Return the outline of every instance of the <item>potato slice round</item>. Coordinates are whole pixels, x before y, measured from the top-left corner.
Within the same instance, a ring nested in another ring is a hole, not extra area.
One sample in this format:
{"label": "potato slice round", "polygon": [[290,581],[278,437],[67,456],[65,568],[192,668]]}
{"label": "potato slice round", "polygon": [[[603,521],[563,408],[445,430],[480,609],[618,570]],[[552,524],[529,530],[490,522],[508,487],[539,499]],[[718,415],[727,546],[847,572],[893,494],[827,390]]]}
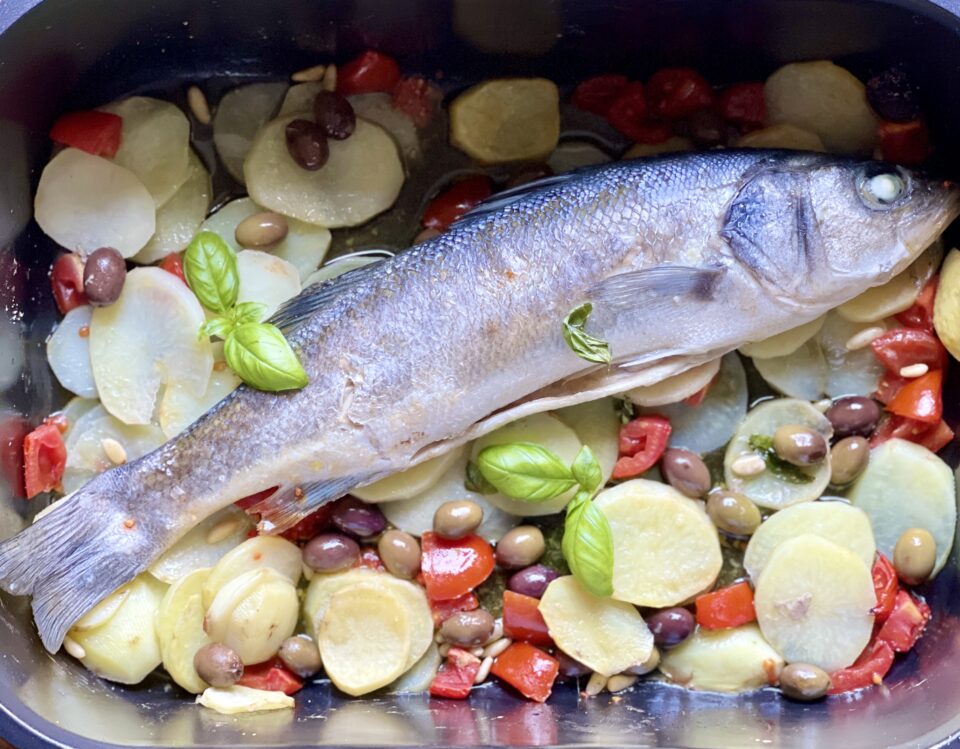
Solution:
{"label": "potato slice round", "polygon": [[479,162],[492,164],[526,160],[543,160],[557,147],[560,129],[559,95],[556,85],[551,81],[540,78],[492,79],[476,85],[457,97],[450,105],[450,142]]}
{"label": "potato slice round", "polygon": [[610,480],[615,464],[619,456],[619,435],[621,420],[613,398],[605,398],[557,410],[554,415],[567,425],[573,429],[582,444],[590,447],[601,467],[603,484]]}
{"label": "potato slice round", "polygon": [[412,498],[426,491],[436,484],[449,468],[460,460],[466,448],[460,447],[366,486],[353,488],[350,493],[363,501],[381,503]]}
{"label": "potato slice round", "polygon": [[364,582],[379,574],[365,567],[359,567],[328,574],[315,574],[309,583],[303,605],[303,617],[307,634],[315,640],[318,639],[320,626],[326,614],[331,599],[337,592],[360,582]]}
{"label": "potato slice round", "polygon": [[287,84],[279,81],[244,85],[230,91],[220,99],[213,121],[213,140],[219,156],[230,175],[244,185],[243,164],[258,131],[273,115],[287,90]]}
{"label": "potato slice round", "polygon": [[205,612],[202,602],[202,585],[210,571],[206,569],[199,569],[183,577],[169,588],[161,603],[157,619],[157,630],[162,658],[163,666],[177,684],[186,691],[195,694],[201,693],[209,686],[201,679],[194,666],[194,656],[199,649],[212,641],[203,628]]}
{"label": "potato slice round", "polygon": [[[529,442],[539,444],[555,453],[568,466],[574,461],[582,446],[576,432],[554,415],[545,412],[522,418],[485,435],[474,442],[471,451],[471,460],[475,460],[481,451],[488,446],[519,442]],[[576,493],[572,489],[557,497],[543,502],[527,502],[514,499],[499,493],[485,495],[486,500],[507,513],[528,517],[552,514],[561,511]]]}
{"label": "potato slice round", "polygon": [[770,685],[771,675],[776,676],[784,666],[784,659],[767,643],[756,624],[752,623],[738,627],[716,630],[697,629],[694,634],[680,645],[663,653],[660,669],[668,679],[689,689],[723,692],[744,692]]}
{"label": "potato slice round", "polygon": [[742,353],[755,359],[760,359],[784,356],[791,354],[819,332],[827,317],[824,315],[801,325],[760,341],[744,344],[737,349]]}
{"label": "potato slice round", "polygon": [[868,466],[846,494],[850,501],[869,516],[879,551],[891,559],[895,544],[904,531],[910,528],[923,528],[933,535],[936,545],[937,559],[933,574],[938,573],[946,563],[954,540],[956,525],[956,492],[954,474],[946,463],[925,447],[900,439],[892,439],[871,450]]}
{"label": "potato slice round", "polygon": [[960,251],[952,248],[947,255],[941,269],[938,289],[935,297],[933,322],[938,336],[954,358],[960,359]]}
{"label": "potato slice round", "polygon": [[772,470],[766,470],[758,475],[746,477],[735,474],[731,467],[739,456],[755,454],[748,441],[752,435],[772,437],[777,428],[783,425],[799,425],[818,431],[829,442],[833,434],[832,426],[825,416],[808,402],[794,399],[776,399],[761,404],[752,410],[743,421],[727,448],[724,459],[725,477],[728,487],[745,494],[759,506],[774,509],[778,509],[802,502],[811,501],[820,496],[829,483],[831,470],[829,456],[819,464],[799,470],[811,478],[807,483],[792,483],[779,477]]}
{"label": "potato slice round", "polygon": [[408,668],[410,664],[411,632],[408,613],[401,598],[394,591],[365,582],[360,582],[337,592],[331,598],[320,628],[318,642],[326,673],[340,690],[352,696],[366,694],[390,683]]}
{"label": "potato slice round", "polygon": [[784,123],[795,125],[817,134],[830,152],[871,154],[877,139],[878,119],[867,102],[865,85],[847,70],[829,61],[822,60],[787,64],[776,71],[765,81],[764,92],[768,124]]}
{"label": "potato slice round", "polygon": [[824,538],[852,551],[869,567],[873,564],[876,547],[869,517],[861,510],[841,501],[815,501],[788,507],[774,514],[765,520],[750,539],[744,555],[744,567],[755,584],[771,556],[783,542],[803,534],[811,534]]}
{"label": "potato slice round", "polygon": [[35,199],[34,216],[40,228],[60,246],[85,255],[100,247],[108,246],[116,249],[125,257],[134,256],[149,240],[156,230],[156,207],[148,190],[133,172],[111,161],[68,147],[56,155],[46,166],[42,172]]}
{"label": "potato slice round", "polygon": [[876,322],[908,309],[916,300],[925,285],[940,266],[943,255],[943,244],[938,241],[919,256],[903,271],[895,276],[886,283],[868,290],[837,308],[837,314],[852,322]]}
{"label": "potato slice round", "polygon": [[244,170],[250,198],[269,209],[311,224],[333,228],[359,225],[389,208],[397,198],[404,180],[404,171],[395,142],[382,128],[359,118],[355,130],[349,139],[329,142],[329,159],[322,169],[310,171],[300,168],[290,156],[286,145],[285,128],[294,117],[284,117],[267,124],[260,130],[244,164]]}
{"label": "potato slice round", "polygon": [[874,620],[871,610],[877,603],[870,569],[857,554],[826,539],[812,534],[803,534],[780,544],[769,559],[758,579],[755,592],[755,607],[759,626],[766,640],[789,662],[810,663],[830,672],[846,667],[854,662],[869,642]]}
{"label": "potato slice round", "polygon": [[126,586],[128,593],[117,611],[101,626],[80,631],[72,629],[68,635],[84,649],[85,655],[81,662],[91,671],[102,678],[124,684],[137,684],[159,665],[162,661],[155,623],[161,602],[167,587],[149,575],[140,575]]}
{"label": "potato slice round", "polygon": [[393,106],[392,96],[388,93],[377,92],[350,96],[349,100],[355,112],[356,116],[380,126],[386,130],[395,140],[403,157],[408,163],[421,157],[420,135],[416,126],[411,118]]}
{"label": "potato slice round", "polygon": [[134,96],[110,104],[99,109],[121,116],[123,120],[121,144],[113,160],[117,164],[130,170],[141,180],[153,197],[156,206],[163,206],[190,177],[190,125],[184,112],[170,102],[148,97]]}
{"label": "potato slice round", "polygon": [[653,144],[638,143],[631,145],[621,158],[624,159],[643,158],[668,153],[673,153],[684,152],[694,150],[695,144],[688,138],[674,135],[661,143]]}
{"label": "potato slice round", "polygon": [[782,123],[770,126],[744,134],[736,142],[736,148],[769,148],[823,152],[827,150],[822,140],[817,134],[791,124]]}
{"label": "potato slice round", "polygon": [[115,615],[130,594],[130,585],[126,584],[106,598],[105,598],[79,620],[71,628],[73,632],[81,632],[95,629],[104,625]]}
{"label": "potato slice round", "polygon": [[228,395],[241,384],[240,378],[227,368],[217,370],[216,366],[211,373],[205,392],[199,398],[189,390],[175,382],[166,386],[157,409],[157,417],[161,430],[168,439],[175,437]]}
{"label": "potato slice round", "polygon": [[387,250],[367,250],[336,257],[332,259],[320,268],[309,275],[304,282],[304,288],[311,285],[335,278],[345,273],[388,258],[393,257],[393,253]]}
{"label": "potato slice round", "polygon": [[92,399],[98,397],[96,386],[90,361],[89,330],[93,309],[90,305],[83,305],[70,310],[56,328],[47,342],[47,358],[50,366],[61,385],[66,389],[82,397]]}
{"label": "potato slice round", "polygon": [[703,509],[703,503],[687,498],[668,485],[642,479],[628,481],[599,493],[594,502],[607,518],[611,527],[614,548],[613,597],[633,604],[658,608],[676,605],[705,590],[713,584],[722,566],[722,556],[717,531]]}
{"label": "potato slice round", "polygon": [[415,694],[427,692],[443,660],[439,653],[439,649],[436,642],[431,641],[427,650],[419,660],[408,670],[395,681],[388,686],[387,692],[391,694]]}
{"label": "potato slice round", "polygon": [[[198,569],[213,567],[228,552],[242,543],[253,526],[251,518],[239,508],[231,505],[203,520],[165,552],[149,567],[149,571],[153,576],[166,583],[174,583]],[[210,534],[215,528],[217,537],[211,539]]]}
{"label": "potato slice round", "polygon": [[281,304],[300,293],[300,279],[298,271],[293,265],[279,257],[266,252],[253,250],[243,250],[236,255],[239,283],[238,303],[247,302],[257,302],[267,306],[262,319],[267,319],[279,308]]}
{"label": "potato slice round", "polygon": [[[294,698],[279,691],[272,691],[256,689],[237,685],[224,688],[209,687],[197,697],[196,703],[223,715],[234,715],[267,711],[294,709],[296,704]],[[262,722],[257,725],[263,726]]]}
{"label": "potato slice round", "polygon": [[625,394],[627,399],[638,406],[651,407],[677,403],[695,394],[709,384],[718,374],[721,362],[719,358],[695,367],[654,384],[632,389]]}
{"label": "potato slice round", "polygon": [[564,173],[578,168],[611,162],[612,158],[592,142],[584,140],[571,140],[560,143],[546,161],[555,174]]}
{"label": "potato slice round", "polygon": [[205,320],[203,309],[190,289],[174,275],[156,267],[144,267],[129,271],[120,298],[112,305],[94,309],[90,328],[90,355],[94,375],[103,405],[112,414],[127,424],[149,424],[153,415],[157,396],[162,385],[175,382],[198,396],[204,394],[213,365],[210,341],[197,335]]}
{"label": "potato slice round", "polygon": [[620,673],[633,666],[643,664],[652,654],[655,639],[635,607],[621,601],[595,596],[584,588],[573,576],[563,576],[550,583],[539,604],[539,609],[547,625],[550,635],[561,650],[598,673],[609,676]]}
{"label": "potato slice round", "polygon": [[213,568],[204,585],[203,594],[205,606],[210,606],[218,592],[225,584],[244,573],[253,570],[267,568],[277,571],[295,584],[299,581],[302,571],[302,555],[298,546],[278,536],[258,536],[247,540],[224,555]]}
{"label": "potato slice round", "polygon": [[308,120],[313,118],[313,105],[317,94],[324,90],[322,81],[309,81],[291,86],[286,92],[279,110],[276,116],[281,117],[289,115],[299,115],[304,116],[308,115]]}

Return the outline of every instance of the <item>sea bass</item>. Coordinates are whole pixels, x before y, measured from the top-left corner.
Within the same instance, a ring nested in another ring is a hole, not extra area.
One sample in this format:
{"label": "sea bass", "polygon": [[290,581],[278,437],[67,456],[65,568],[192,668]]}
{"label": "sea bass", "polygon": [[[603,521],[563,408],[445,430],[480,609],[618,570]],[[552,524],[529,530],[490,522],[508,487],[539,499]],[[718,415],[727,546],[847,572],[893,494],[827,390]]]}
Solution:
{"label": "sea bass", "polygon": [[[10,593],[33,596],[33,611],[45,647],[56,651],[70,626],[100,600],[139,573],[202,519],[242,497],[277,486],[279,490],[255,507],[266,529],[286,529],[324,502],[441,453],[521,416],[618,393],[654,382],[812,319],[903,270],[960,213],[960,191],[950,183],[928,179],[893,165],[799,152],[730,150],[626,161],[578,171],[500,195],[440,236],[389,259],[306,289],[275,316],[308,372],[310,383],[298,392],[272,394],[241,387],[181,435],[145,457],[101,474],[22,533],[0,545],[0,585]],[[608,342],[614,359],[610,366],[592,364],[577,356],[563,339],[563,319],[584,301],[593,304],[587,332]]]}

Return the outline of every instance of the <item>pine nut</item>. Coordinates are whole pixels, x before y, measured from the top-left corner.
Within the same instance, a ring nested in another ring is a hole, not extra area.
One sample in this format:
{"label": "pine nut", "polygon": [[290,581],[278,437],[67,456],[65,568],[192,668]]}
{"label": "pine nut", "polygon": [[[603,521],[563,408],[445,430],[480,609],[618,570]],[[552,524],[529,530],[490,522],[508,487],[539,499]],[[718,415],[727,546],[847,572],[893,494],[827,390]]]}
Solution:
{"label": "pine nut", "polygon": [[601,674],[595,672],[590,677],[584,691],[587,696],[596,696],[605,688],[607,681],[607,677]]}
{"label": "pine nut", "polygon": [[238,518],[227,518],[211,528],[206,538],[206,542],[212,545],[217,544],[225,540],[235,532],[239,528],[240,522]]}
{"label": "pine nut", "polygon": [[914,364],[902,367],[899,371],[899,376],[906,378],[918,378],[928,373],[929,369],[928,364],[920,363]]}
{"label": "pine nut", "polygon": [[63,641],[63,647],[66,652],[73,657],[79,660],[86,658],[86,651],[82,646],[70,637],[65,637]]}
{"label": "pine nut", "polygon": [[320,81],[322,80],[327,66],[322,64],[318,64],[298,71],[292,74],[291,79],[297,83]]}
{"label": "pine nut", "polygon": [[832,404],[832,400],[828,398],[824,398],[816,402],[814,405],[815,408],[822,413],[825,413],[830,408]]}
{"label": "pine nut", "polygon": [[606,685],[607,692],[613,693],[620,692],[633,686],[638,681],[638,677],[634,675],[624,674],[618,674],[608,678]]}
{"label": "pine nut", "polygon": [[484,647],[478,646],[471,648],[470,647],[469,652],[476,657],[480,658],[484,657],[483,656]]}
{"label": "pine nut", "polygon": [[491,657],[495,658],[502,654],[512,643],[512,639],[504,637],[489,645],[483,650],[483,657]]}
{"label": "pine nut", "polygon": [[122,444],[115,439],[109,437],[101,439],[101,447],[108,459],[115,465],[121,465],[127,461],[127,454]]}
{"label": "pine nut", "polygon": [[479,684],[486,680],[489,675],[491,669],[494,661],[493,657],[485,657],[481,663],[480,668],[476,675],[474,682],[475,684]]}
{"label": "pine nut", "polygon": [[754,454],[746,454],[740,456],[733,461],[731,465],[731,470],[740,477],[749,477],[758,475],[766,469],[766,465],[764,459],[758,455]]}
{"label": "pine nut", "polygon": [[337,83],[337,66],[332,64],[327,66],[324,72],[322,82],[322,87],[324,91],[336,91]]}
{"label": "pine nut", "polygon": [[445,642],[440,644],[438,650],[440,656],[445,658],[449,652],[452,646],[450,643]]}
{"label": "pine nut", "polygon": [[885,332],[885,328],[880,326],[872,326],[862,330],[850,337],[846,342],[845,347],[848,351],[852,351],[862,349],[870,345],[874,340]]}
{"label": "pine nut", "polygon": [[198,87],[194,85],[189,87],[187,93],[187,98],[190,109],[197,121],[204,125],[209,125],[212,119],[211,111],[207,100],[202,90]]}
{"label": "pine nut", "polygon": [[434,640],[438,645],[443,643],[444,639],[439,630],[438,630],[435,635]]}

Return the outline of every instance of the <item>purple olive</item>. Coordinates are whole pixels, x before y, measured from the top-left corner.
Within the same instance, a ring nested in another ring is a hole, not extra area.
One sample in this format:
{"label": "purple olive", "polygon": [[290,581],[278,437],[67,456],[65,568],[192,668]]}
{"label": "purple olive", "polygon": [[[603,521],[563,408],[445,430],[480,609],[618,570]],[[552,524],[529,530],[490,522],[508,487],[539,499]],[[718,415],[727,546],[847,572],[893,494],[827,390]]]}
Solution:
{"label": "purple olive", "polygon": [[535,564],[513,574],[508,581],[508,589],[514,592],[540,599],[551,582],[560,576],[556,571],[542,564]]}
{"label": "purple olive", "polygon": [[681,607],[662,609],[651,615],[646,617],[646,622],[653,635],[657,646],[663,648],[672,648],[685,640],[693,633],[695,626],[695,619],[689,610]]}
{"label": "purple olive", "polygon": [[345,96],[337,93],[328,91],[319,92],[314,101],[314,114],[316,122],[327,136],[335,140],[344,140],[354,132],[356,124],[356,117],[352,106]]}
{"label": "purple olive", "polygon": [[859,396],[850,396],[838,399],[829,407],[825,414],[826,418],[830,421],[834,429],[834,437],[840,439],[850,436],[869,436],[878,422],[882,412],[877,402],[870,398]]}
{"label": "purple olive", "polygon": [[907,122],[920,117],[920,109],[917,90],[903,71],[896,68],[891,68],[876,76],[869,79],[866,84],[866,93],[869,104],[881,118],[895,122]]}
{"label": "purple olive", "polygon": [[285,131],[287,148],[294,161],[303,169],[313,171],[320,169],[327,161],[329,157],[329,148],[326,136],[321,128],[314,122],[303,119],[295,119],[288,124]]}
{"label": "purple olive", "polygon": [[577,679],[589,675],[593,670],[559,650],[558,649],[555,655],[559,662],[559,675],[561,679]]}
{"label": "purple olive", "polygon": [[117,301],[124,285],[126,274],[126,263],[120,252],[113,248],[103,247],[92,252],[87,259],[83,271],[84,292],[92,306],[104,306],[112,304]]}
{"label": "purple olive", "polygon": [[385,529],[387,524],[383,514],[377,506],[365,503],[353,497],[346,497],[337,501],[330,518],[332,524],[342,532],[362,538],[377,535]]}
{"label": "purple olive", "polygon": [[350,567],[359,559],[360,553],[359,546],[355,540],[344,535],[336,533],[323,533],[313,538],[303,549],[303,562],[312,569],[319,572],[334,572]]}

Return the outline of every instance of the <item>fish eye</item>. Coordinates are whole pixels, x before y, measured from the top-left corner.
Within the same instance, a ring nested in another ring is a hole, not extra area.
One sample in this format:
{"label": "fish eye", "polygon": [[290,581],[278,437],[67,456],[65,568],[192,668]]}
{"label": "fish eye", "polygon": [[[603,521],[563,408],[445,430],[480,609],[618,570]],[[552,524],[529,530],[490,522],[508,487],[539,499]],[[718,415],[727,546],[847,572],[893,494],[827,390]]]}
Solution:
{"label": "fish eye", "polygon": [[897,171],[871,171],[862,175],[858,185],[860,195],[867,206],[876,209],[885,209],[895,205],[907,191],[908,185],[905,175]]}

